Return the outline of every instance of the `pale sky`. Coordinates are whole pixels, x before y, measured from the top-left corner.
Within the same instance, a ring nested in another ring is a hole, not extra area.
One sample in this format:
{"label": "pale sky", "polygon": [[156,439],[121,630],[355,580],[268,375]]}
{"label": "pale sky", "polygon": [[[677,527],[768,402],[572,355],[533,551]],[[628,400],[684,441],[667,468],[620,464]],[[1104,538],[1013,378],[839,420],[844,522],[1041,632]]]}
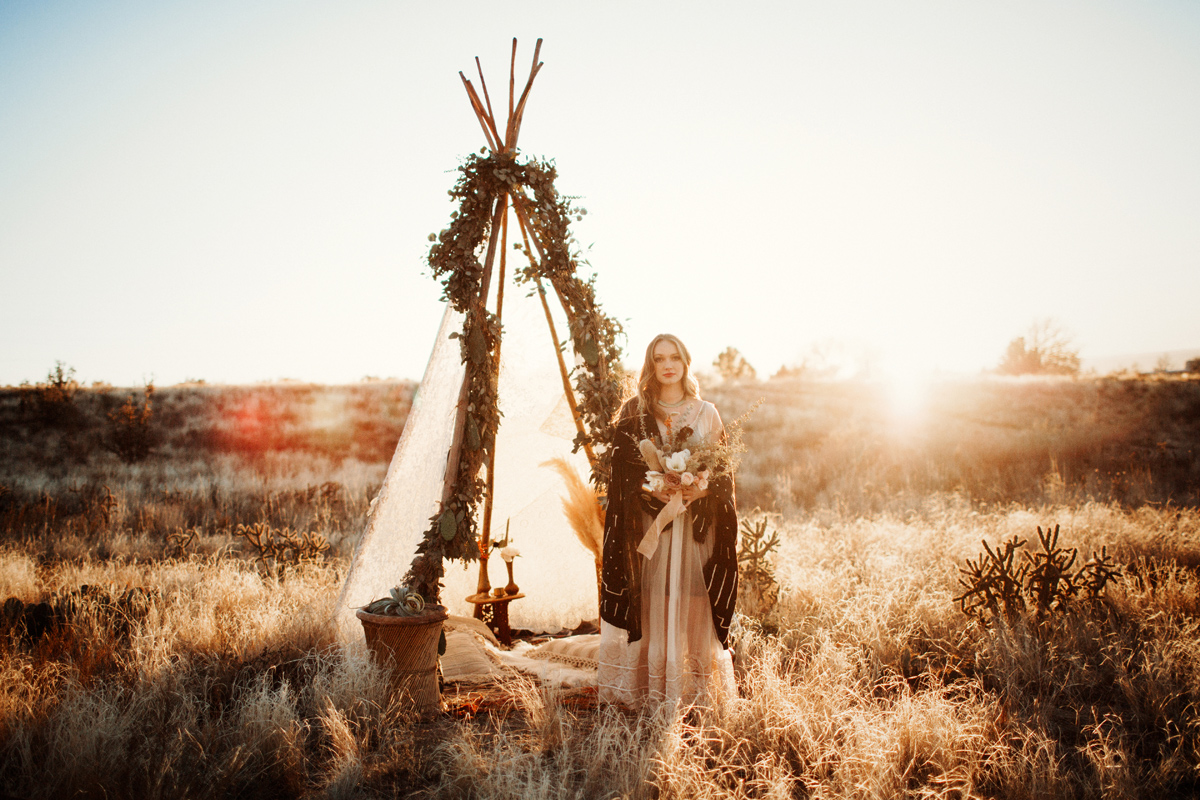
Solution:
{"label": "pale sky", "polygon": [[1200,347],[1200,8],[1195,2],[1078,2],[480,3],[223,1],[0,2],[0,384],[42,379],[57,359],[75,367],[83,381],[238,382],[284,378],[339,383],[373,375],[419,378],[441,313],[440,288],[426,273],[427,236],[447,225],[458,160],[484,144],[457,74],[481,58],[493,95],[500,94],[514,35],[522,80],[539,35],[545,66],[534,85],[521,134],[522,153],[556,159],[561,193],[577,196],[589,215],[576,228],[607,310],[625,323],[633,365],[654,333],[671,330],[688,342],[700,367],[734,345],[764,374],[800,360],[815,343],[844,342],[898,368],[974,371],[995,365],[1007,343],[1040,317],[1057,317],[1088,357]]}

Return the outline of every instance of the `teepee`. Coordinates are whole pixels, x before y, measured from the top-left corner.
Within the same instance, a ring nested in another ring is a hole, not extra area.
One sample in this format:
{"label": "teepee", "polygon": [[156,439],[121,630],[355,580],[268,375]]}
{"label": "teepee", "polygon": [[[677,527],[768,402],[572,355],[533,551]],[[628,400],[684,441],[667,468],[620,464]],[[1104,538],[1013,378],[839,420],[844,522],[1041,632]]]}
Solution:
{"label": "teepee", "polygon": [[[507,613],[512,626],[552,631],[596,617],[597,557],[577,540],[563,510],[564,480],[546,462],[563,458],[581,472],[589,470],[598,492],[606,490],[612,419],[620,403],[618,324],[602,312],[595,298],[593,283],[579,278],[568,221],[581,213],[555,191],[552,163],[519,158],[516,145],[530,89],[541,67],[539,38],[529,76],[518,98],[515,89],[517,43],[514,38],[508,90],[508,113],[502,129],[497,123],[478,58],[479,90],[459,72],[488,147],[465,159],[452,194],[460,204],[448,227],[435,237],[429,256],[430,271],[445,289],[446,309],[407,421],[381,489],[373,502],[335,612],[342,637],[348,640],[361,636],[353,611],[402,583],[416,588],[429,602],[438,599],[454,614],[471,615],[476,607],[465,600],[507,580],[502,567],[488,575],[488,557],[494,542],[504,537],[521,552],[514,564],[514,578],[524,596],[512,602]],[[514,220],[523,265],[508,265],[510,220]],[[463,568],[443,569],[445,558],[463,561]]]}

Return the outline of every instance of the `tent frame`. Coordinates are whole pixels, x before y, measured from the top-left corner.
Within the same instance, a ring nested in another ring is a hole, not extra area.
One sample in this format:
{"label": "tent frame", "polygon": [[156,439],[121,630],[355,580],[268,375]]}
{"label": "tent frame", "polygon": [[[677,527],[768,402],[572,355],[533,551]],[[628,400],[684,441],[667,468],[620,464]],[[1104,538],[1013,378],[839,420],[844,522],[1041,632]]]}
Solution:
{"label": "tent frame", "polygon": [[[507,280],[508,222],[510,206],[518,224],[522,245],[530,266],[521,272],[523,282],[533,282],[543,308],[566,399],[577,432],[576,447],[584,449],[599,493],[607,488],[607,452],[612,433],[610,429],[620,398],[620,378],[608,367],[621,353],[614,340],[621,326],[598,310],[590,282],[582,285],[575,275],[574,257],[564,258],[565,242],[546,242],[544,211],[546,185],[529,197],[521,180],[514,179],[496,193],[488,214],[488,240],[477,294],[466,299],[463,333],[463,359],[466,369],[455,413],[454,432],[446,463],[441,504],[405,582],[416,587],[427,597],[437,597],[442,556],[480,559],[477,594],[491,590],[486,567],[492,544],[492,518],[495,458],[494,427],[500,423],[497,408],[487,409],[480,425],[480,396],[495,405],[499,374],[504,291]],[[501,135],[479,59],[475,59],[482,97],[466,74],[459,74],[490,151],[489,158],[517,170],[548,170],[516,161],[518,137],[532,84],[543,65],[539,58],[542,40],[538,39],[529,73],[518,99],[516,92],[517,39],[512,40],[507,115]],[[464,483],[474,484],[477,474],[469,462],[463,467],[464,447],[483,452],[486,479],[482,489],[483,510],[474,554],[466,551],[465,542],[447,552],[446,545],[465,534],[474,540],[471,514],[452,510],[464,496]],[[541,277],[546,276],[570,323],[573,346],[592,374],[576,379],[579,387],[592,402],[585,413],[578,403]],[[495,316],[486,311],[492,275],[498,267]],[[553,168],[548,166],[549,193],[554,202],[561,203],[553,189]],[[557,264],[551,265],[550,246],[557,246]],[[449,277],[445,280],[448,298],[453,302]],[[438,248],[431,250],[431,267]]]}

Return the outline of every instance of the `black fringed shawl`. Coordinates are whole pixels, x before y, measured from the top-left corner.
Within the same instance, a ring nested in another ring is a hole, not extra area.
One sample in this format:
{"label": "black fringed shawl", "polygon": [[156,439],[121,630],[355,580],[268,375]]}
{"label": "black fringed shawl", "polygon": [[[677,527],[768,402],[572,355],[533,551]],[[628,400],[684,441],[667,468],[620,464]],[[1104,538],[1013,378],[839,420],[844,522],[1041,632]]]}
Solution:
{"label": "black fringed shawl", "polygon": [[[642,570],[646,559],[636,550],[644,534],[643,510],[655,516],[663,505],[641,489],[647,470],[637,445],[643,429],[657,437],[657,426],[650,412],[640,418],[635,397],[623,406],[617,424],[604,530],[600,615],[604,621],[628,631],[628,641],[638,641],[642,635]],[[714,627],[719,641],[725,648],[737,596],[738,578],[736,550],[737,528],[735,490],[732,474],[710,481],[709,495],[695,501],[688,507],[693,516],[693,532],[697,539],[715,536],[712,558],[703,566],[703,575],[708,591]]]}

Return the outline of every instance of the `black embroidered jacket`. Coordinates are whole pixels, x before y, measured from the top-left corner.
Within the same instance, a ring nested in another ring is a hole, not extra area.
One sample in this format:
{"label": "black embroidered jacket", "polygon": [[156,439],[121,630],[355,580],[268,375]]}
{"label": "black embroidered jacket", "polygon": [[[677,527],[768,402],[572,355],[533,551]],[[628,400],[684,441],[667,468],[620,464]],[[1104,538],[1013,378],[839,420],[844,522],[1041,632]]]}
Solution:
{"label": "black embroidered jacket", "polygon": [[[639,415],[636,397],[623,406],[617,423],[604,531],[600,613],[602,620],[629,631],[629,641],[638,641],[642,634],[642,569],[646,559],[636,550],[644,534],[643,511],[655,516],[663,505],[641,489],[647,470],[637,445],[643,429],[657,434],[657,426],[651,414]],[[738,581],[736,549],[737,529],[734,477],[728,475],[710,481],[709,495],[693,502],[688,508],[693,516],[693,532],[698,541],[707,536],[715,536],[713,554],[703,568],[717,639],[725,647],[736,601]]]}

